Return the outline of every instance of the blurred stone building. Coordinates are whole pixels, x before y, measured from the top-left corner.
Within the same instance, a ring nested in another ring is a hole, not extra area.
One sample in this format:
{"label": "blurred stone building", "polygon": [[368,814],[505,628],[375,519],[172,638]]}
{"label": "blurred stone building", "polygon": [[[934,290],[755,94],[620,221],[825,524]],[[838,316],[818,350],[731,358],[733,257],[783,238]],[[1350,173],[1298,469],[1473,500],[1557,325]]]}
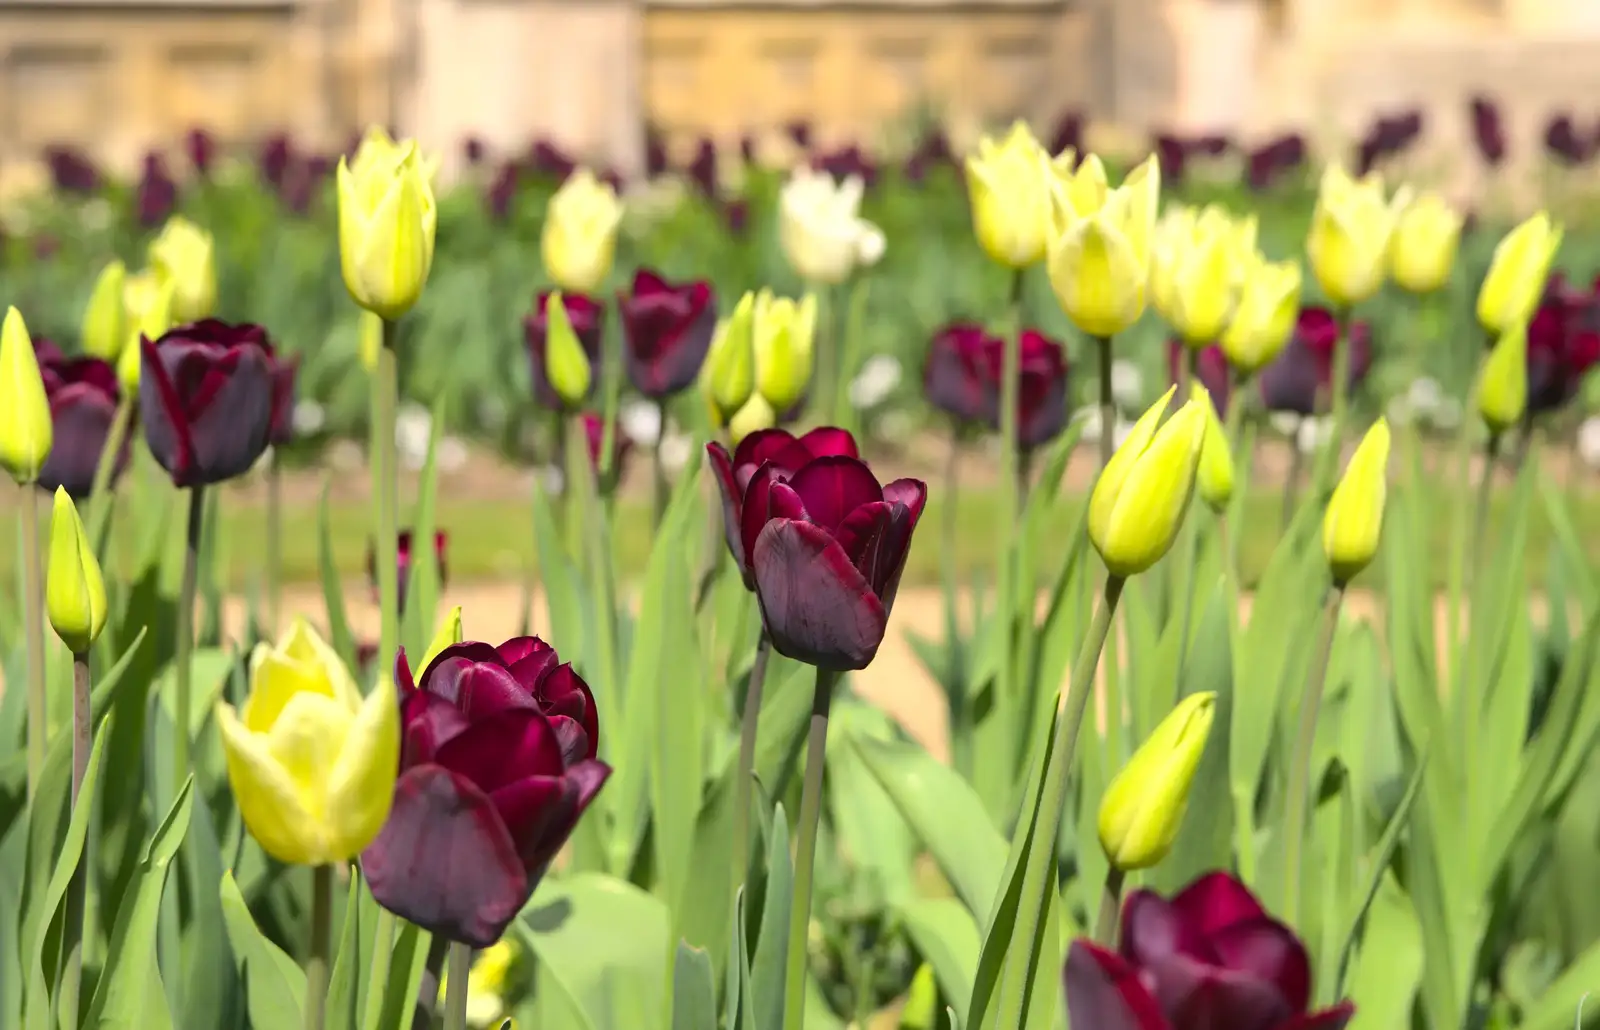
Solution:
{"label": "blurred stone building", "polygon": [[125,168],[150,146],[173,145],[191,125],[211,127],[224,143],[254,140],[277,128],[333,143],[372,120],[395,125],[454,156],[469,133],[504,151],[544,135],[593,160],[634,165],[647,122],[683,138],[707,133],[724,138],[808,120],[821,140],[868,140],[920,111],[940,113],[960,141],[981,125],[1023,114],[1044,125],[1067,108],[1128,128],[1263,133],[1291,126],[1319,135],[1357,132],[1374,113],[1421,105],[1429,110],[1429,141],[1448,145],[1465,132],[1464,99],[1479,90],[1503,100],[1520,144],[1537,135],[1546,117],[1558,108],[1592,121],[1600,107],[1600,0],[0,0],[0,163],[30,158],[49,142],[74,142]]}

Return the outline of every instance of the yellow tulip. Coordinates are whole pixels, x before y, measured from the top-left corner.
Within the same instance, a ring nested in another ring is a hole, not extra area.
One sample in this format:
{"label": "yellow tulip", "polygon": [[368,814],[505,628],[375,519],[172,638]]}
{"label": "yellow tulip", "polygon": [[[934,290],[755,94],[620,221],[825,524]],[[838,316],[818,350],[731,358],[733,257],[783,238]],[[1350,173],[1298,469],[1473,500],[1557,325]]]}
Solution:
{"label": "yellow tulip", "polygon": [[1361,571],[1375,556],[1379,544],[1386,499],[1386,469],[1390,447],[1390,433],[1386,421],[1380,418],[1369,430],[1357,448],[1330,499],[1323,522],[1323,548],[1335,583],[1342,586]]}
{"label": "yellow tulip", "polygon": [[102,573],[73,501],[62,487],[55,491],[50,538],[46,596],[46,609],[53,630],[74,655],[84,655],[104,628],[107,616],[107,601]]}
{"label": "yellow tulip", "polygon": [[592,379],[592,372],[587,355],[572,326],[560,291],[549,294],[546,310],[545,374],[552,387],[568,407],[576,409],[588,394]]}
{"label": "yellow tulip", "polygon": [[1091,154],[1072,176],[1057,175],[1052,181],[1052,236],[1048,246],[1047,267],[1050,282],[1063,311],[1085,334],[1106,339],[1129,328],[1141,317],[1146,306],[1159,195],[1159,167],[1152,158],[1133,171],[1118,189],[1104,190],[1104,174],[1097,157]]}
{"label": "yellow tulip", "polygon": [[1157,428],[1176,390],[1173,386],[1141,417],[1102,471],[1091,495],[1087,524],[1090,537],[1112,576],[1126,578],[1148,569],[1171,548],[1188,506],[1205,437],[1206,413],[1196,398],[1188,401],[1163,425]]}
{"label": "yellow tulip", "polygon": [[1420,294],[1436,291],[1448,282],[1455,263],[1463,217],[1436,193],[1428,192],[1420,195],[1401,212],[1395,228],[1389,254],[1390,273],[1400,287],[1410,292]]}
{"label": "yellow tulip", "polygon": [[1477,299],[1477,315],[1480,322],[1492,335],[1502,333],[1511,326],[1529,321],[1543,293],[1551,265],[1563,239],[1563,230],[1541,211],[1520,224],[1504,237],[1497,246]]}
{"label": "yellow tulip", "polygon": [[140,382],[142,359],[141,339],[157,340],[173,327],[171,313],[175,284],[169,279],[160,279],[150,294],[140,296],[141,306],[132,318],[128,340],[117,359],[117,372],[121,390],[130,396],[137,395]]}
{"label": "yellow tulip", "polygon": [[1391,237],[1399,212],[1409,200],[1404,189],[1391,201],[1385,198],[1382,181],[1375,173],[1356,182],[1338,165],[1330,165],[1322,177],[1307,244],[1307,255],[1318,283],[1336,306],[1349,307],[1375,295],[1383,283]]}
{"label": "yellow tulip", "polygon": [[859,176],[850,176],[837,183],[829,173],[802,167],[794,172],[781,191],[779,201],[779,242],[791,267],[808,283],[833,286],[846,280],[857,267],[869,266],[882,257],[886,244],[882,231],[858,215],[864,184]]}
{"label": "yellow tulip", "polygon": [[212,235],[182,216],[173,216],[164,226],[157,238],[151,242],[148,253],[150,264],[159,276],[171,281],[173,285],[171,316],[176,323],[186,323],[208,318],[214,313],[217,301],[217,286]]}
{"label": "yellow tulip", "polygon": [[1276,359],[1293,333],[1299,312],[1303,273],[1297,261],[1270,263],[1258,256],[1248,263],[1237,305],[1227,327],[1220,336],[1220,345],[1233,368],[1245,375],[1254,374]]}
{"label": "yellow tulip", "polygon": [[565,292],[590,293],[598,289],[609,274],[614,258],[616,236],[623,214],[623,206],[610,185],[600,181],[587,168],[580,168],[569,176],[548,202],[541,240],[541,253],[546,273]]}
{"label": "yellow tulip", "polygon": [[436,656],[448,647],[462,642],[464,635],[462,620],[462,607],[458,605],[453,607],[441,621],[431,642],[421,662],[416,668],[424,671]]}
{"label": "yellow tulip", "polygon": [[399,319],[416,304],[432,270],[437,222],[437,209],[431,184],[423,170],[416,145],[410,142],[402,149],[361,164],[360,176],[341,158],[337,173],[339,240],[342,276],[349,294],[357,304],[391,322]]}
{"label": "yellow tulip", "polygon": [[1477,392],[1477,399],[1480,415],[1492,433],[1501,434],[1522,421],[1526,407],[1528,390],[1526,325],[1516,324],[1501,332],[1485,363]]}
{"label": "yellow tulip", "polygon": [[19,485],[35,483],[51,449],[53,440],[53,423],[42,377],[30,335],[20,312],[11,306],[0,324],[0,464]]}
{"label": "yellow tulip", "polygon": [[701,374],[701,385],[716,425],[723,425],[745,406],[755,390],[754,324],[755,294],[747,292],[741,298],[731,314],[717,324]]}
{"label": "yellow tulip", "polygon": [[1182,824],[1196,772],[1204,753],[1215,714],[1215,693],[1207,692],[1186,696],[1156,728],[1109,785],[1102,799],[1098,815],[1098,835],[1104,851],[1114,868],[1126,871],[1154,867],[1169,853]]}
{"label": "yellow tulip", "polygon": [[389,814],[397,772],[400,740],[399,705],[392,679],[385,674],[364,701],[341,660],[304,619],[298,619],[278,645],[259,644],[251,659],[250,693],[240,713],[223,701],[214,711],[224,749],[230,785],[244,824],[268,854],[285,863],[315,865],[350,860],[375,838]]}
{"label": "yellow tulip", "polygon": [[1196,347],[1212,343],[1230,322],[1253,253],[1254,223],[1249,221],[1236,225],[1221,208],[1209,207],[1202,212],[1177,207],[1159,224],[1153,241],[1149,299],[1185,341]]}
{"label": "yellow tulip", "polygon": [[120,260],[113,260],[104,267],[98,277],[85,310],[80,333],[85,354],[114,363],[127,341],[127,313],[125,303],[126,268]]}
{"label": "yellow tulip", "polygon": [[789,298],[781,298],[764,289],[755,298],[752,322],[752,352],[754,361],[755,387],[776,411],[788,410],[803,396],[812,374],[813,348],[818,303],[814,294],[807,294],[799,303]]}
{"label": "yellow tulip", "polygon": [[1046,254],[1050,213],[1050,161],[1045,151],[1026,124],[1019,119],[1001,141],[985,136],[979,141],[976,153],[968,156],[965,162],[966,181],[973,213],[974,233],[981,247],[991,259],[1008,268],[1019,269],[1038,263]]}
{"label": "yellow tulip", "polygon": [[[408,142],[396,142],[382,126],[372,125],[367,129],[358,145],[356,153],[349,161],[351,172],[359,178],[371,168],[378,165],[397,162],[403,158]],[[441,163],[441,156],[437,153],[425,153],[418,149],[419,168],[430,186],[436,179]]]}
{"label": "yellow tulip", "polygon": [[735,446],[748,435],[759,430],[776,426],[778,414],[769,402],[758,392],[752,392],[746,402],[728,421],[729,436]]}
{"label": "yellow tulip", "polygon": [[[1206,389],[1197,382],[1191,382],[1191,394],[1201,401],[1206,417],[1205,435],[1197,475],[1197,490],[1206,504],[1219,513],[1227,508],[1233,493],[1235,476],[1229,441],[1218,417],[1215,405]],[[1242,403],[1242,398],[1235,397],[1234,403]]]}
{"label": "yellow tulip", "polygon": [[932,966],[924,962],[915,973],[907,994],[907,999],[900,1016],[897,1030],[933,1030],[940,1025],[938,1000],[939,992]]}

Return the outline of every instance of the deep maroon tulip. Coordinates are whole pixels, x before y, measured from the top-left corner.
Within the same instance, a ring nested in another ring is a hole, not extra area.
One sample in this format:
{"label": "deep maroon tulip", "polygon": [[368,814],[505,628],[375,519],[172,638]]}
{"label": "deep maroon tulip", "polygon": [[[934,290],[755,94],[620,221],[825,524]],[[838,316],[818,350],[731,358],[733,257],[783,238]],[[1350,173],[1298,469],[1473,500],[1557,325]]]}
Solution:
{"label": "deep maroon tulip", "polygon": [[36,361],[43,370],[51,366],[65,363],[67,359],[63,351],[48,337],[39,336],[34,338],[32,342]]}
{"label": "deep maroon tulip", "polygon": [[[601,468],[601,456],[604,443],[604,418],[598,414],[591,412],[584,412],[580,419],[587,451],[593,472],[598,478]],[[612,477],[620,477],[622,467],[632,448],[632,442],[618,425],[613,427]]]}
{"label": "deep maroon tulip", "polygon": [[177,199],[177,187],[167,171],[164,159],[159,153],[151,152],[145,156],[142,174],[136,192],[136,212],[140,224],[147,228],[153,228],[165,222],[175,208]]}
{"label": "deep maroon tulip", "polygon": [[798,438],[781,429],[760,430],[745,436],[731,455],[721,443],[713,442],[706,446],[721,491],[726,542],[748,588],[754,590],[748,555],[742,536],[743,509],[746,489],[759,468],[769,462],[791,475],[813,460],[826,456],[859,457],[856,442],[848,431],[835,428],[817,428]]}
{"label": "deep maroon tulip", "polygon": [[1076,111],[1067,111],[1058,120],[1051,140],[1050,151],[1051,155],[1057,155],[1069,149],[1081,155],[1084,149],[1083,144],[1085,121],[1083,114]]}
{"label": "deep maroon tulip", "polygon": [[809,121],[801,119],[792,121],[785,126],[785,131],[795,146],[804,151],[811,150],[813,136],[812,127]]}
{"label": "deep maroon tulip", "polygon": [[[1336,316],[1323,307],[1306,307],[1300,313],[1295,333],[1280,356],[1264,369],[1259,376],[1259,388],[1264,405],[1268,410],[1290,412],[1306,416],[1316,414],[1318,399],[1331,396],[1335,353],[1339,332]],[[1350,330],[1347,386],[1350,390],[1356,388],[1370,369],[1372,358],[1370,326],[1364,322],[1352,322]]]}
{"label": "deep maroon tulip", "polygon": [[670,170],[670,161],[665,137],[658,127],[651,125],[645,129],[645,169],[647,178],[653,179],[662,175]]}
{"label": "deep maroon tulip", "polygon": [[[413,554],[414,534],[409,530],[402,530],[397,535],[398,608],[404,611],[407,587],[414,559]],[[436,531],[434,535],[434,551],[440,586],[444,585],[447,575],[446,559],[448,538],[444,531]],[[379,587],[378,582],[375,550],[369,546],[367,558],[367,571],[374,599],[378,596]]]}
{"label": "deep maroon tulip", "polygon": [[52,145],[45,149],[45,157],[55,189],[65,193],[84,195],[96,192],[100,186],[100,176],[98,170],[89,158],[76,148],[68,145]]}
{"label": "deep maroon tulip", "polygon": [[203,178],[209,178],[215,160],[216,148],[215,139],[209,131],[199,126],[189,130],[185,138],[185,149],[190,165],[197,174]]}
{"label": "deep maroon tulip", "polygon": [[705,198],[715,198],[718,194],[718,158],[715,143],[708,137],[702,137],[698,142],[694,156],[685,169],[687,176]]}
{"label": "deep maroon tulip", "polygon": [[1250,152],[1247,161],[1247,178],[1251,188],[1259,191],[1271,188],[1282,176],[1298,169],[1306,161],[1307,149],[1305,139],[1297,133],[1287,133]]}
{"label": "deep maroon tulip", "polygon": [[731,198],[723,202],[719,207],[729,232],[734,235],[741,237],[745,235],[748,230],[750,213],[748,201],[742,198]]}
{"label": "deep maroon tulip", "polygon": [[1179,380],[1181,362],[1192,361],[1191,373],[1206,390],[1219,414],[1226,415],[1231,391],[1231,373],[1225,354],[1217,343],[1206,346],[1196,354],[1181,340],[1175,338],[1168,341],[1168,366],[1170,379],[1174,384]]}
{"label": "deep maroon tulip", "polygon": [[757,164],[757,146],[755,137],[748,133],[744,133],[740,139],[739,148],[742,162],[747,166],[751,166]]}
{"label": "deep maroon tulip", "polygon": [[[981,422],[999,431],[1005,340],[974,325],[958,323],[941,330],[933,339],[924,368],[924,387],[930,403],[962,420]],[[1061,345],[1035,330],[1025,330],[1021,337],[1018,404],[1018,444],[1027,450],[1038,446],[1056,437],[1066,425],[1067,370]]]}
{"label": "deep maroon tulip", "polygon": [[497,170],[485,193],[486,206],[493,221],[503,223],[513,215],[513,207],[520,185],[520,167],[517,162],[509,160],[502,163]]}
{"label": "deep maroon tulip", "polygon": [[1559,276],[1552,276],[1545,298],[1530,321],[1527,336],[1528,413],[1536,415],[1561,409],[1576,396],[1586,375],[1600,357],[1600,326],[1596,325],[1593,297],[1566,286]]}
{"label": "deep maroon tulip", "polygon": [[557,145],[549,140],[538,140],[533,147],[530,156],[530,164],[533,172],[561,182],[571,175],[576,168],[576,162]]}
{"label": "deep maroon tulip", "polygon": [[281,190],[294,155],[293,145],[288,134],[279,132],[269,136],[263,143],[258,156],[258,168],[261,178],[276,190]]}
{"label": "deep maroon tulip", "polygon": [[[75,500],[89,496],[99,461],[106,446],[121,394],[114,367],[100,358],[84,357],[65,360],[49,341],[41,340],[35,343],[53,426],[53,445],[38,478],[39,487],[51,491],[63,487]],[[125,437],[111,471],[113,484],[128,463],[128,441]]]}
{"label": "deep maroon tulip", "polygon": [[470,167],[479,167],[487,158],[487,147],[482,138],[475,135],[470,135],[464,139],[462,146],[464,159]]}
{"label": "deep maroon tulip", "polygon": [[[530,356],[534,394],[537,402],[549,408],[561,409],[566,406],[547,379],[545,367],[545,345],[548,326],[547,313],[550,293],[540,293],[536,300],[535,312],[524,319],[525,342]],[[563,307],[592,368],[597,369],[601,350],[603,307],[596,299],[579,294],[562,294]],[[598,376],[591,376],[591,394]]]}
{"label": "deep maroon tulip", "polygon": [[1470,115],[1474,141],[1483,160],[1491,166],[1499,166],[1507,155],[1507,141],[1501,112],[1494,100],[1479,94],[1470,100]]}
{"label": "deep maroon tulip", "polygon": [[706,356],[717,319],[715,296],[709,283],[704,280],[680,284],[671,283],[648,269],[637,270],[630,293],[618,293],[618,307],[624,330],[626,370],[631,382],[643,395],[660,401],[694,383]]}
{"label": "deep maroon tulip", "polygon": [[481,948],[494,944],[530,898],[549,866],[610,774],[610,767],[596,758],[600,729],[593,699],[585,682],[538,637],[520,637],[496,647],[475,641],[447,647],[425,668],[417,687],[403,652],[396,658],[395,675],[401,696],[403,732],[401,762],[392,811],[377,839],[363,852],[361,865],[375,899],[390,911],[440,937]]}
{"label": "deep maroon tulip", "polygon": [[296,397],[296,384],[299,361],[298,356],[283,356],[273,355],[271,363],[272,383],[272,408],[269,441],[273,446],[280,446],[292,442],[294,435],[294,412]]}
{"label": "deep maroon tulip", "polygon": [[270,437],[274,398],[273,355],[265,329],[253,324],[232,324],[209,319],[176,327],[154,341],[141,337],[142,357],[139,406],[145,435],[151,453],[179,487],[195,487],[219,483],[247,472],[264,452]]}
{"label": "deep maroon tulip", "polygon": [[937,332],[930,344],[923,371],[924,393],[930,404],[964,422],[986,422],[992,406],[985,381],[983,352],[988,335],[981,326],[967,323],[954,323]]}
{"label": "deep maroon tulip", "polygon": [[1191,147],[1195,152],[1210,158],[1219,158],[1228,154],[1233,148],[1234,144],[1232,139],[1227,135],[1218,133],[1209,133],[1196,137],[1191,143]]}
{"label": "deep maroon tulip", "polygon": [[1168,133],[1160,133],[1155,136],[1152,149],[1158,159],[1163,183],[1171,182],[1176,184],[1181,182],[1189,154],[1189,147],[1185,140]]}
{"label": "deep maroon tulip", "polygon": [[916,525],[926,501],[926,484],[910,478],[881,485],[865,463],[854,457],[831,455],[813,459],[793,472],[770,460],[760,465],[751,477],[742,498],[741,537],[767,633],[778,653],[828,671],[860,670],[871,662],[882,641]]}
{"label": "deep maroon tulip", "polygon": [[1569,115],[1562,114],[1552,118],[1546,127],[1544,135],[1544,145],[1548,153],[1557,160],[1568,165],[1578,165],[1587,161],[1592,153],[1590,140],[1583,138]]}
{"label": "deep maroon tulip", "polygon": [[1368,136],[1361,141],[1357,147],[1351,170],[1352,174],[1358,178],[1365,176],[1376,167],[1385,154],[1375,136]]}
{"label": "deep maroon tulip", "polygon": [[1224,872],[1204,874],[1169,901],[1146,889],[1133,892],[1123,908],[1120,951],[1109,951],[1083,939],[1072,943],[1063,973],[1071,1024],[1093,1030],[1341,1030],[1354,1015],[1354,1005],[1346,1000],[1326,1010],[1310,1012],[1312,971],[1308,953],[1292,929],[1272,918],[1245,886]]}
{"label": "deep maroon tulip", "polygon": [[855,143],[821,155],[812,162],[814,168],[825,172],[838,181],[853,175],[859,177],[865,186],[869,187],[875,184],[878,174],[877,165]]}

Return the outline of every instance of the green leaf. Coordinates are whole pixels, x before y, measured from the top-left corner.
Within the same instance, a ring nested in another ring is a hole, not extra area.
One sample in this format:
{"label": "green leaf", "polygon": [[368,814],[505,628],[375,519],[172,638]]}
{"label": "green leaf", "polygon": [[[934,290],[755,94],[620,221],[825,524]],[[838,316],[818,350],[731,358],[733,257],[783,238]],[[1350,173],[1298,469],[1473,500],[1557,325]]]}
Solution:
{"label": "green leaf", "polygon": [[432,939],[430,934],[411,923],[401,920],[395,935],[389,974],[385,983],[377,1027],[407,1027],[416,1007]]}
{"label": "green leaf", "polygon": [[624,1026],[632,1030],[665,1030],[666,996],[673,950],[669,935],[670,913],[661,901],[626,882],[597,873],[581,873],[557,882],[547,881],[520,917],[541,966],[562,985],[595,1030]]}
{"label": "green leaf", "polygon": [[707,953],[680,940],[677,948],[674,971],[673,1009],[672,1030],[715,1030],[717,1023],[715,992],[711,961]]}
{"label": "green leaf", "polygon": [[846,694],[835,703],[827,734],[835,744],[830,747],[826,781],[827,811],[834,833],[835,849],[848,874],[858,882],[868,904],[897,907],[916,893],[912,873],[917,848],[913,833],[891,799],[866,767],[857,749],[849,745],[851,739],[895,740],[899,735],[898,726],[884,711]]}
{"label": "green leaf", "polygon": [[222,876],[219,895],[234,959],[245,986],[248,1021],[253,1030],[298,1030],[302,1025],[306,983],[304,973],[292,959],[260,932],[230,870]]}
{"label": "green leaf", "polygon": [[786,961],[793,890],[793,873],[789,852],[788,826],[783,807],[780,803],[774,810],[766,869],[766,882],[759,934],[749,973],[753,1030],[781,1030],[784,1018]]}
{"label": "green leaf", "polygon": [[412,522],[413,558],[407,583],[402,585],[406,602],[400,641],[409,654],[422,655],[432,638],[442,575],[433,543],[436,527],[436,504],[438,480],[437,453],[447,416],[447,395],[442,393],[434,403],[430,424],[430,435],[424,464],[417,488],[417,503]]}
{"label": "green leaf", "polygon": [[1600,1013],[1594,1005],[1582,1012],[1583,1019],[1578,1018],[1586,1000],[1594,992],[1596,983],[1600,983],[1600,941],[1593,944],[1577,957],[1545,991],[1534,1005],[1523,1014],[1518,1030],[1565,1030],[1570,1027],[1594,1026],[1600,1019]]}
{"label": "green leaf", "polygon": [[1348,995],[1356,1003],[1356,1016],[1349,1026],[1354,1030],[1390,1030],[1411,1025],[1413,1006],[1423,968],[1423,940],[1417,918],[1409,900],[1391,876],[1384,876],[1367,917],[1367,929]]}
{"label": "green leaf", "polygon": [[324,481],[318,508],[318,566],[328,626],[328,642],[349,668],[356,668],[357,647],[347,618],[342,584],[336,563],[331,531],[329,509],[330,477]]}
{"label": "green leaf", "polygon": [[325,1030],[355,1030],[360,1026],[361,1012],[358,1005],[359,991],[357,987],[357,978],[365,974],[365,960],[371,957],[362,955],[359,911],[361,890],[361,877],[352,870],[338,949],[334,959],[326,996],[325,1017]]}
{"label": "green leaf", "polygon": [[909,936],[920,955],[931,965],[942,992],[955,1008],[965,1012],[971,1001],[972,986],[976,978],[982,942],[978,926],[969,911],[958,901],[948,898],[918,898],[898,910]]}
{"label": "green leaf", "polygon": [[724,1025],[727,1030],[755,1030],[754,1015],[754,1001],[748,957],[743,929],[745,925],[745,888],[740,886],[734,899],[730,937],[731,942],[724,996]]}
{"label": "green leaf", "polygon": [[187,898],[187,923],[182,933],[183,975],[183,1012],[175,1015],[180,1026],[195,1030],[206,1030],[233,1025],[242,1013],[236,966],[229,944],[220,898],[214,885],[220,883],[225,870],[210,805],[203,803],[193,806],[188,836],[179,866]]}

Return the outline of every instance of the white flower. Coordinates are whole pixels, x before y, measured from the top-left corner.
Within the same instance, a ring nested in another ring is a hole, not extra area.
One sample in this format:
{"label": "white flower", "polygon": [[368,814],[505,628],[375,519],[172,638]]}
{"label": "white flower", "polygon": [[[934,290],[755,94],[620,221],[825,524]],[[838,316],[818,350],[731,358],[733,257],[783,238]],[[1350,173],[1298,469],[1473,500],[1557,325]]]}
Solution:
{"label": "white flower", "polygon": [[861,223],[863,229],[857,241],[857,263],[859,267],[871,267],[881,259],[886,249],[886,238],[883,233],[876,225],[864,220]]}
{"label": "white flower", "polygon": [[1313,418],[1301,419],[1298,427],[1297,438],[1297,445],[1302,454],[1314,454],[1332,436],[1333,426],[1331,418]]}
{"label": "white flower", "polygon": [[899,361],[891,355],[879,354],[868,359],[849,386],[849,399],[857,409],[870,409],[883,402],[901,381],[901,366]]}
{"label": "white flower", "polygon": [[1113,361],[1111,370],[1112,392],[1114,402],[1118,408],[1133,410],[1143,407],[1143,393],[1142,372],[1134,362],[1124,358],[1118,358]]}
{"label": "white flower", "polygon": [[326,412],[322,405],[314,400],[303,399],[296,402],[291,418],[293,430],[297,436],[312,435],[320,431],[326,423]]}
{"label": "white flower", "polygon": [[838,183],[828,173],[804,167],[796,170],[780,192],[780,242],[789,263],[802,278],[811,284],[830,285],[844,282],[857,267],[873,264],[881,257],[886,243],[880,230],[858,214],[864,186],[860,177],[852,175]]}
{"label": "white flower", "polygon": [[1583,420],[1577,431],[1577,448],[1582,461],[1591,468],[1600,468],[1600,416],[1589,416]]}
{"label": "white flower", "polygon": [[395,422],[395,444],[402,464],[409,469],[420,469],[425,461],[432,430],[431,414],[424,408],[414,404],[407,404],[398,412]]}
{"label": "white flower", "polygon": [[1442,430],[1450,430],[1460,425],[1462,414],[1462,406],[1460,400],[1453,397],[1443,396],[1432,412],[1429,420],[1433,427]]}
{"label": "white flower", "polygon": [[661,413],[658,405],[649,401],[635,398],[624,404],[618,413],[618,421],[624,434],[637,444],[648,447],[653,446],[662,432]]}
{"label": "white flower", "polygon": [[1291,412],[1272,412],[1269,417],[1269,424],[1279,434],[1285,436],[1294,436],[1299,432],[1302,419],[1298,414]]}
{"label": "white flower", "polygon": [[1412,423],[1416,410],[1409,393],[1394,395],[1389,401],[1385,410],[1389,422],[1398,426],[1406,426]]}
{"label": "white flower", "polygon": [[[1084,422],[1080,439],[1086,442],[1097,442],[1102,438],[1103,420],[1098,406],[1085,406],[1074,412],[1072,419]],[[1114,446],[1120,446],[1127,438],[1135,424],[1115,415],[1111,433]]]}
{"label": "white flower", "polygon": [[1427,376],[1421,376],[1414,380],[1410,385],[1405,396],[1411,408],[1423,420],[1429,420],[1445,399],[1444,391],[1436,380]]}

